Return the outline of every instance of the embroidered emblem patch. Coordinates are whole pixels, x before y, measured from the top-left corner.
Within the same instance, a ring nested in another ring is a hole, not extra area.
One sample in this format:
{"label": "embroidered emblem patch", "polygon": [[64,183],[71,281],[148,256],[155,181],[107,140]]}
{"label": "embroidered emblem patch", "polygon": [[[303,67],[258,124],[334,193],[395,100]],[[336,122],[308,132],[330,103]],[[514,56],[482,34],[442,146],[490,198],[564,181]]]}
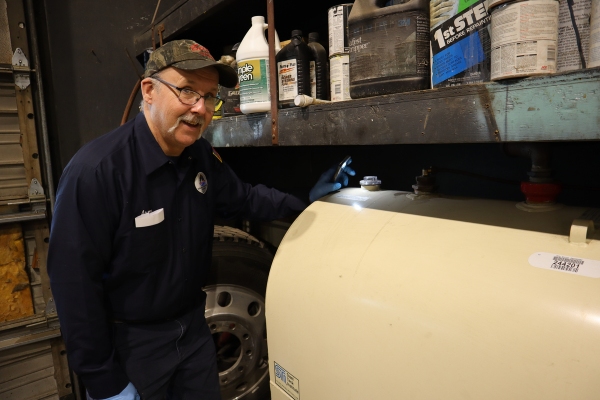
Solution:
{"label": "embroidered emblem patch", "polygon": [[196,177],[194,183],[196,188],[200,193],[205,194],[207,190],[208,186],[207,178],[203,172],[199,172]]}
{"label": "embroidered emblem patch", "polygon": [[205,47],[195,43],[190,46],[190,51],[197,53],[209,59],[214,61],[214,59],[210,53]]}

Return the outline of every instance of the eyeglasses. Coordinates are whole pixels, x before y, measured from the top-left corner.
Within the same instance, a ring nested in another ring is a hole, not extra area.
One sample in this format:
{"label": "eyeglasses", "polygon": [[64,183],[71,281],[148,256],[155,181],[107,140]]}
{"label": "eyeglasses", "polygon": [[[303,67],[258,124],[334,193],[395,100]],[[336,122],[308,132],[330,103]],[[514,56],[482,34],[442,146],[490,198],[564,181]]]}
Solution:
{"label": "eyeglasses", "polygon": [[203,97],[206,109],[212,112],[224,102],[218,96],[216,97],[211,94],[201,95],[199,93],[187,88],[181,88],[176,86],[157,77],[153,76],[151,78],[179,91],[178,98],[181,103],[186,105],[193,106]]}

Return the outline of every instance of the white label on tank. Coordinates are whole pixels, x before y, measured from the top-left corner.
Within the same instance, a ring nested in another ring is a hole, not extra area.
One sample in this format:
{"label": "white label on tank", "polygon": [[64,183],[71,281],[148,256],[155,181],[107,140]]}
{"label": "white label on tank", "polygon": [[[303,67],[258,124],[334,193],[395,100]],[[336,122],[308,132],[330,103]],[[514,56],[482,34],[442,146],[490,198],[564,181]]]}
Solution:
{"label": "white label on tank", "polygon": [[277,63],[278,69],[279,93],[279,101],[290,100],[294,100],[298,93],[297,61],[295,58]]}
{"label": "white label on tank", "polygon": [[538,252],[531,255],[528,260],[530,264],[535,267],[545,269],[563,272],[594,278],[600,278],[600,261],[576,257],[543,252]]}
{"label": "white label on tank", "polygon": [[299,384],[299,380],[275,362],[274,365],[275,380],[276,384],[295,400],[300,400]]}

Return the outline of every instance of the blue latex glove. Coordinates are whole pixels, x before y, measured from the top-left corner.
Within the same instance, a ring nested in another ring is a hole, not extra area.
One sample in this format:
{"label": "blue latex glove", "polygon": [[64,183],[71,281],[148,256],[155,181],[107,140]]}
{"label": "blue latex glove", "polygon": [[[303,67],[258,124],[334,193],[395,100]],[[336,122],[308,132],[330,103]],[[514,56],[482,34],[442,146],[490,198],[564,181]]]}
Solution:
{"label": "blue latex glove", "polygon": [[[136,389],[132,383],[129,383],[124,390],[120,393],[116,395],[109,398],[103,400],[140,400],[140,397]],[[102,399],[94,399],[90,397],[88,393],[86,393],[87,397],[87,400],[100,400]]]}
{"label": "blue latex glove", "polygon": [[349,181],[349,176],[354,176],[356,173],[349,165],[352,161],[351,157],[337,178],[335,182],[333,182],[333,177],[337,168],[337,165],[335,165],[322,174],[314,186],[309,193],[309,199],[311,203],[327,194],[347,186]]}

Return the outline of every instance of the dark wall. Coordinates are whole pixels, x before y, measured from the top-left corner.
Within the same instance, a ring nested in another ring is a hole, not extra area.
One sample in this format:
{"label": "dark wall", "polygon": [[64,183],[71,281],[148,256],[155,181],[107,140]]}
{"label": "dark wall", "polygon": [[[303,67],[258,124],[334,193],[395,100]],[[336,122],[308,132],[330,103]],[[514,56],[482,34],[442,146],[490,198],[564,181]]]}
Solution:
{"label": "dark wall", "polygon": [[[130,94],[142,69],[138,62],[135,71],[125,49],[134,57],[133,40],[135,34],[150,24],[156,5],[156,1],[127,0],[80,1],[74,0],[49,0],[44,2],[36,2],[36,12],[40,39],[47,99],[47,111],[56,169],[61,170],[77,150],[88,141],[118,126]],[[169,5],[169,1],[163,0],[161,10]]]}
{"label": "dark wall", "polygon": [[[376,175],[381,180],[383,189],[411,191],[417,175],[421,174],[422,168],[435,167],[442,171],[436,174],[436,191],[447,195],[492,198],[519,202],[525,199],[520,190],[520,181],[528,181],[528,173],[531,169],[531,161],[527,158],[508,155],[500,144],[437,144],[431,145],[326,146],[265,148],[254,149],[240,148],[223,148],[217,149],[224,160],[230,164],[241,178],[253,184],[261,183],[293,192],[305,188],[310,188],[322,172],[347,155],[351,155],[357,176],[350,179],[350,185],[357,187],[364,175]],[[600,207],[600,142],[557,142],[550,145],[551,157],[550,165],[555,179],[562,184],[563,188],[557,199],[560,203],[581,206]]]}

